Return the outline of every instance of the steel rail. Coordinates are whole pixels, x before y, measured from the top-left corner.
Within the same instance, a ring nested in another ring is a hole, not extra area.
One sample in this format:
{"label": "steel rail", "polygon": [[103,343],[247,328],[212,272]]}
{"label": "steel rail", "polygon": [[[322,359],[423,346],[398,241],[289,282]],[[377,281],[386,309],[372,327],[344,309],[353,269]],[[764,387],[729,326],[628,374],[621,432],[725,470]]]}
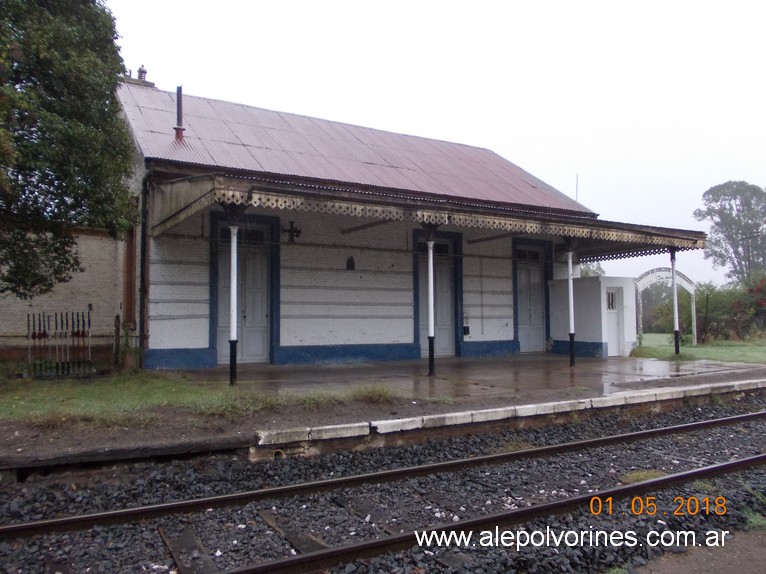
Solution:
{"label": "steel rail", "polygon": [[358,475],[321,480],[222,495],[79,515],[68,516],[0,526],[0,539],[29,536],[57,531],[84,529],[99,525],[136,521],[169,514],[196,511],[211,508],[243,504],[265,499],[280,498],[306,493],[312,493],[365,484],[387,482],[438,473],[453,472],[470,467],[481,466],[606,446],[612,444],[642,440],[666,435],[683,433],[746,422],[766,418],[766,410],[740,415],[615,435],[508,452],[380,471]]}
{"label": "steel rail", "polygon": [[[588,508],[593,496],[620,498],[649,491],[655,492],[675,484],[718,475],[740,471],[766,463],[766,452],[750,457],[712,465],[627,485],[610,488],[561,500],[439,525],[418,531],[427,536],[430,532],[469,531],[476,532],[492,527],[524,523],[536,518],[560,514],[578,508]],[[355,560],[374,557],[390,552],[403,551],[418,545],[417,532],[413,531],[352,544],[320,550],[273,561],[240,567],[223,571],[218,574],[302,574],[332,568]]]}

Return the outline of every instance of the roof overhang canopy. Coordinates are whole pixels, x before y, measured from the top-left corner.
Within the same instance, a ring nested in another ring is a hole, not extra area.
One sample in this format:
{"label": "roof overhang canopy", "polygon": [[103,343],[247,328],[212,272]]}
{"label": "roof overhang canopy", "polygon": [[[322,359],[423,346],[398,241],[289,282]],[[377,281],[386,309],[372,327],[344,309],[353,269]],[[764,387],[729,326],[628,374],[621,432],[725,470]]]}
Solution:
{"label": "roof overhang canopy", "polygon": [[577,213],[549,212],[516,206],[479,204],[457,202],[452,198],[418,197],[408,192],[397,195],[388,190],[384,194],[371,189],[364,190],[293,181],[282,181],[265,177],[247,177],[214,174],[194,176],[154,185],[153,204],[150,234],[158,236],[193,215],[216,205],[248,207],[331,214],[385,221],[408,221],[424,224],[448,225],[514,235],[542,235],[560,237],[570,245],[582,262],[604,260],[704,248],[706,235],[702,232],[603,221]]}

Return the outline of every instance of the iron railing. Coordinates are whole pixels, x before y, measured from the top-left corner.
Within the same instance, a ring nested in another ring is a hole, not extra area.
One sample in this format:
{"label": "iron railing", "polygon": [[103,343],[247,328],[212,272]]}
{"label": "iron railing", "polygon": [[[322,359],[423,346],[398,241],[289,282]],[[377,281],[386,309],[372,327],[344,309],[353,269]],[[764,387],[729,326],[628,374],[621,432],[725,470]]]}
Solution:
{"label": "iron railing", "polygon": [[91,310],[85,311],[40,312],[27,314],[27,367],[31,376],[40,377],[51,377],[89,374],[94,371],[91,343]]}

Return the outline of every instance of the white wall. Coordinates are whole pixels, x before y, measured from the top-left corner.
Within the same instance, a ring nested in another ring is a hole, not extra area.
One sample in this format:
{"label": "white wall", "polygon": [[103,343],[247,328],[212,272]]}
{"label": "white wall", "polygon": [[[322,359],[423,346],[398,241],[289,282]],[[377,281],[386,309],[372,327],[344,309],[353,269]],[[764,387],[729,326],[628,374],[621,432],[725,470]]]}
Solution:
{"label": "white wall", "polygon": [[[576,340],[588,342],[606,342],[606,337],[602,299],[602,290],[600,277],[575,278],[573,282],[574,296],[574,307]],[[564,280],[554,280],[549,282],[551,325],[551,337],[555,340],[569,340],[568,290],[568,282]]]}
{"label": "white wall", "polygon": [[471,244],[469,240],[487,235],[474,232],[465,234],[463,245],[463,325],[468,325],[470,333],[464,337],[464,341],[500,341],[513,339],[513,320],[514,316],[513,299],[513,282],[511,252],[511,238],[506,238]]}
{"label": "white wall", "polygon": [[[344,235],[341,230],[368,223],[365,219],[306,214],[282,214],[283,228],[291,219],[302,232],[295,244],[283,243],[281,247],[281,346],[407,343],[414,342],[413,262],[411,250],[412,225],[394,222]],[[355,270],[347,270],[347,259],[354,258]]]}
{"label": "white wall", "polygon": [[[602,287],[604,300],[606,300],[606,290],[609,288],[617,288],[622,290],[621,305],[622,303],[622,332],[623,336],[622,345],[622,355],[627,356],[637,346],[636,285],[634,278],[624,277],[607,277],[602,278]],[[606,333],[606,324],[604,328]]]}
{"label": "white wall", "polygon": [[149,241],[149,294],[148,299],[149,349],[207,348],[209,344],[210,281],[209,240],[199,223],[199,218],[193,217],[160,236]]}
{"label": "white wall", "polygon": [[[595,276],[578,278],[573,280],[574,300],[575,328],[576,341],[598,343],[607,343],[606,292],[608,288],[622,288],[622,354],[627,356],[637,343],[636,324],[635,279],[631,278],[609,277],[599,277]],[[551,321],[551,337],[555,340],[568,340],[568,286],[566,280],[554,280],[549,282]]]}

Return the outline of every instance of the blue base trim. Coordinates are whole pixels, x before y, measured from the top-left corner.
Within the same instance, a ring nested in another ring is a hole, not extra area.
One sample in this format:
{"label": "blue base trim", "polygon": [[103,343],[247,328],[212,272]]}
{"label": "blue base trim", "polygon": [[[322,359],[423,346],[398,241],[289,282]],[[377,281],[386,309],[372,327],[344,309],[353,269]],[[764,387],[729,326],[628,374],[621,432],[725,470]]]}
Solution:
{"label": "blue base trim", "polygon": [[420,359],[420,347],[414,344],[380,344],[378,345],[349,345],[327,346],[285,346],[275,349],[274,358],[274,364],[307,364],[330,363],[349,363],[369,361],[406,360]]}
{"label": "blue base trim", "polygon": [[[575,355],[581,357],[608,358],[608,347],[607,343],[595,342],[585,342],[575,340]],[[569,341],[558,340],[554,340],[551,351],[555,354],[569,354]]]}
{"label": "blue base trim", "polygon": [[194,348],[192,349],[148,349],[144,351],[143,358],[143,368],[148,370],[169,369],[198,369],[213,368],[217,366],[217,354],[215,349],[211,348]]}
{"label": "blue base trim", "polygon": [[500,357],[510,355],[516,355],[520,353],[520,346],[519,341],[508,340],[502,341],[463,341],[461,348],[461,356],[466,357]]}

